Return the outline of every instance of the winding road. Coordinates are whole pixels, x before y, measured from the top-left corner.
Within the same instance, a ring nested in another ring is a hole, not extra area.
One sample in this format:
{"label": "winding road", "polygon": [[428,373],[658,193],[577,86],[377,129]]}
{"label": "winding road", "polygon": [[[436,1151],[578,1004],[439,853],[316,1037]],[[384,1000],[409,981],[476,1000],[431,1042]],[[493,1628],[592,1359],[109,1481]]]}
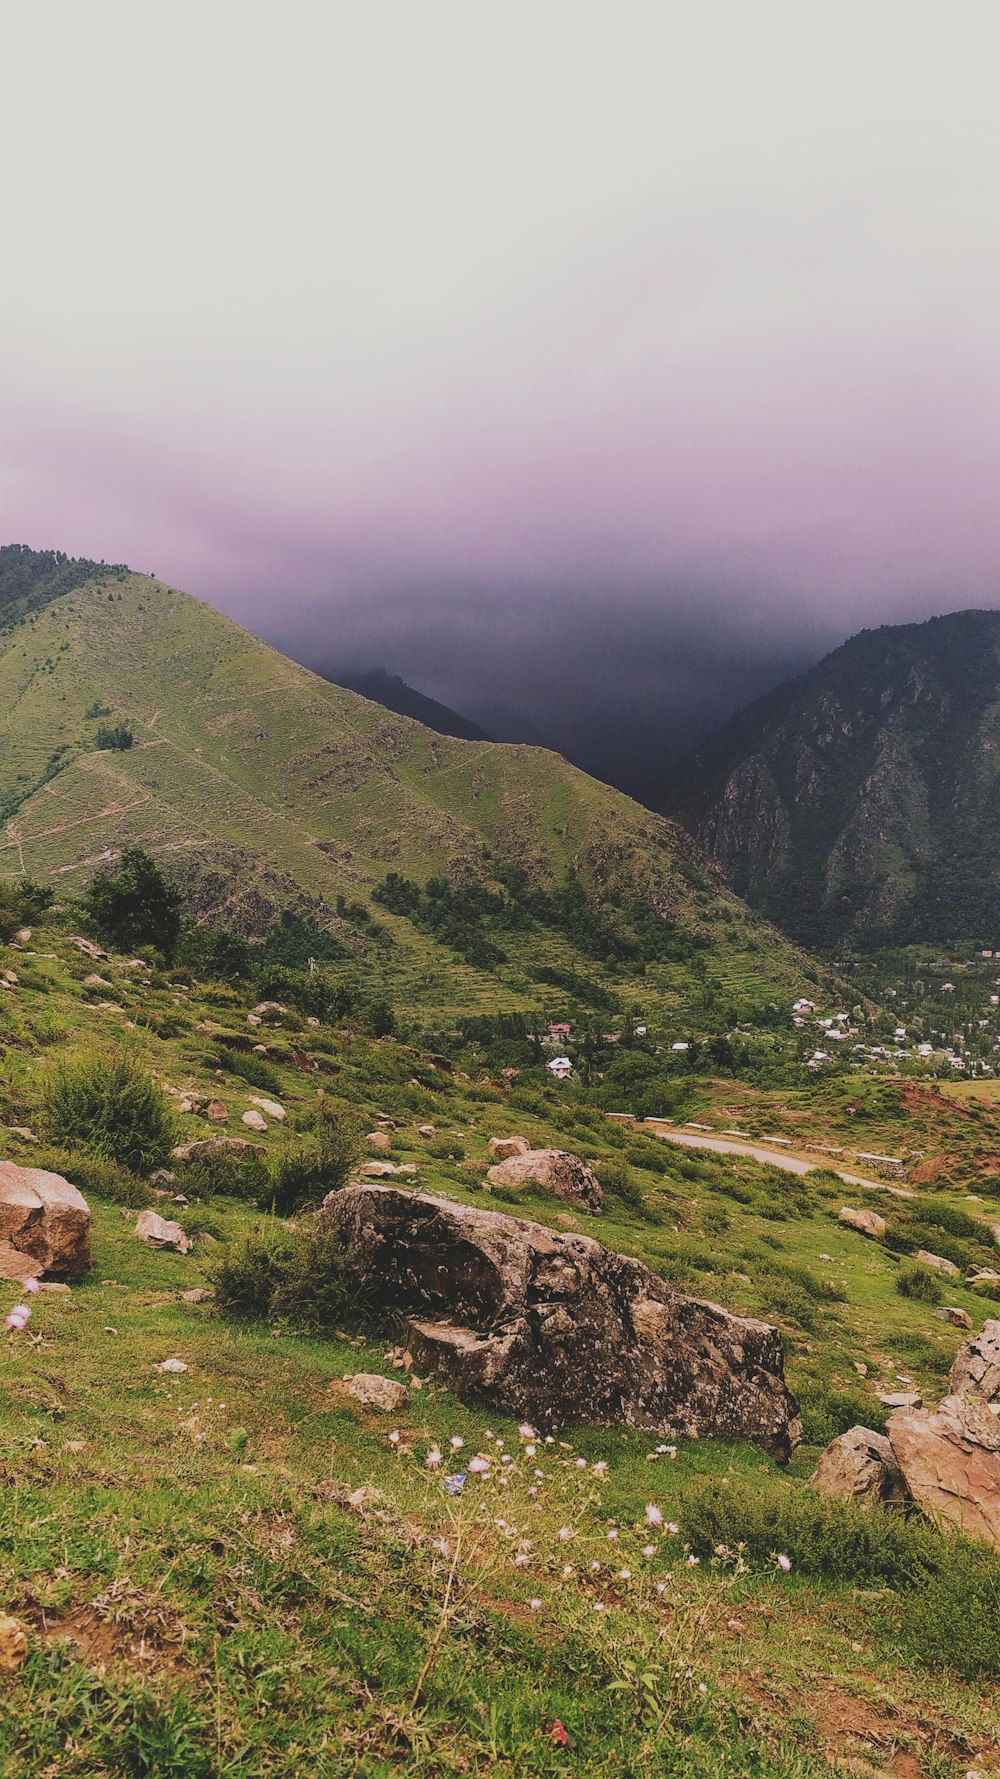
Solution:
{"label": "winding road", "polygon": [[745,1156],[764,1164],[771,1165],[797,1175],[804,1175],[818,1167],[837,1174],[844,1182],[906,1198],[917,1196],[911,1189],[891,1185],[831,1166],[824,1160],[807,1160],[750,1142],[745,1143],[731,1138],[693,1132],[677,1127],[669,1127],[658,1120],[645,1120],[636,1127],[681,1146],[708,1149],[716,1152]]}

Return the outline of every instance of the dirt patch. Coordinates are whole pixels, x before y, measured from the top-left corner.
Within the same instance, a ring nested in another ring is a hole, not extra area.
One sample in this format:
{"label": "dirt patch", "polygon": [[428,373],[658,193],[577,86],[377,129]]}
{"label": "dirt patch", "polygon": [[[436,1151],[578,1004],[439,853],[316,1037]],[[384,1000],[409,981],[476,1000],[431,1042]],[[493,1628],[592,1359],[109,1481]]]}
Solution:
{"label": "dirt patch", "polygon": [[810,1696],[810,1711],[816,1717],[822,1750],[832,1764],[862,1773],[867,1769],[894,1774],[897,1779],[926,1779],[925,1754],[946,1754],[955,1758],[968,1754],[968,1749],[955,1738],[906,1708],[884,1707],[882,1712],[855,1694],[821,1687]]}

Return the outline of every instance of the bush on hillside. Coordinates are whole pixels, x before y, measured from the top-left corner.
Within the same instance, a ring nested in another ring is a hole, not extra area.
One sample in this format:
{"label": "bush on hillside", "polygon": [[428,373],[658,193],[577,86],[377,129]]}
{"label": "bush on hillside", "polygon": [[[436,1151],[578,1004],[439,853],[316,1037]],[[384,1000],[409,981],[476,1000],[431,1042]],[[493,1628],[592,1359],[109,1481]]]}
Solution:
{"label": "bush on hillside", "polygon": [[132,951],[144,945],[153,946],[169,960],[173,958],[181,928],[182,891],[162,874],[150,854],[138,847],[129,847],[121,854],[118,871],[112,875],[97,875],[91,882],[83,898],[84,907],[98,933],[110,944],[122,950]]}
{"label": "bush on hillside", "polygon": [[224,1049],[210,1063],[213,1068],[220,1068],[257,1088],[277,1096],[282,1092],[281,1076],[265,1059],[251,1052],[247,1053],[232,1049]]}
{"label": "bush on hillside", "polygon": [[944,1292],[939,1275],[925,1265],[917,1263],[900,1266],[894,1281],[894,1288],[901,1295],[910,1299],[930,1304],[938,1304],[942,1302]]}
{"label": "bush on hillside", "polygon": [[315,1226],[298,1232],[266,1219],[231,1243],[209,1269],[220,1314],[241,1322],[278,1321],[307,1333],[330,1334],[348,1322],[357,1322],[364,1304],[347,1264],[339,1235]]}
{"label": "bush on hillside", "polygon": [[203,1198],[224,1197],[255,1205],[267,1202],[270,1177],[267,1164],[263,1158],[255,1154],[211,1150],[197,1153],[174,1165],[178,1188],[189,1198]]}
{"label": "bush on hillside", "polygon": [[288,1216],[299,1210],[313,1208],[330,1192],[345,1185],[360,1153],[360,1129],[352,1116],[329,1108],[315,1116],[304,1139],[278,1152],[271,1166],[266,1202],[277,1216]]}
{"label": "bush on hillside", "polygon": [[53,901],[53,892],[47,887],[26,878],[0,880],[0,943],[8,943],[21,926],[29,925],[40,917]]}
{"label": "bush on hillside", "polygon": [[695,1552],[709,1558],[719,1545],[742,1546],[749,1561],[768,1565],[778,1551],[788,1556],[794,1573],[874,1591],[868,1606],[873,1634],[885,1636],[923,1666],[949,1670],[968,1680],[1000,1678],[1000,1553],[971,1543],[956,1532],[943,1532],[919,1518],[905,1518],[881,1509],[869,1510],[773,1479],[715,1478],[699,1480],[686,1495],[682,1508],[684,1528]]}
{"label": "bush on hillside", "polygon": [[78,1187],[86,1196],[99,1198],[116,1205],[137,1209],[145,1208],[156,1202],[153,1192],[146,1182],[117,1162],[78,1150],[43,1147],[32,1150],[31,1164],[60,1175]]}
{"label": "bush on hillside", "polygon": [[127,1051],[111,1055],[94,1051],[56,1067],[49,1078],[44,1101],[44,1120],[47,1133],[54,1141],[72,1149],[81,1149],[141,1175],[168,1161],[175,1138],[175,1121],[165,1094]]}

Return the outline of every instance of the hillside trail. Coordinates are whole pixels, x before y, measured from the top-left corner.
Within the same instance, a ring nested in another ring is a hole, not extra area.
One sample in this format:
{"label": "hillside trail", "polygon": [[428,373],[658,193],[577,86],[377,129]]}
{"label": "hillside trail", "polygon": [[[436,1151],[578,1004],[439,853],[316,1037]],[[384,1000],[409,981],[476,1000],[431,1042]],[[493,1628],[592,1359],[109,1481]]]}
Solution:
{"label": "hillside trail", "polygon": [[806,1160],[752,1143],[745,1143],[729,1138],[691,1132],[674,1127],[667,1127],[662,1121],[647,1119],[640,1127],[665,1140],[687,1147],[709,1149],[717,1152],[746,1156],[764,1164],[774,1166],[797,1175],[805,1175],[821,1164],[826,1172],[833,1172],[845,1183],[887,1193],[900,1198],[911,1198],[918,1195],[910,1189],[894,1186],[812,1160]]}

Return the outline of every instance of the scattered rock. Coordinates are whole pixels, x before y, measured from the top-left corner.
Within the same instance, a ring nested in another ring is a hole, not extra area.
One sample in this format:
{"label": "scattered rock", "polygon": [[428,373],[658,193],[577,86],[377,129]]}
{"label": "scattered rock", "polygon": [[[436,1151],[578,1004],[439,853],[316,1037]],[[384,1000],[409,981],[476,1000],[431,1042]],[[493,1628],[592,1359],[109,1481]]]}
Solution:
{"label": "scattered rock", "polygon": [[25,944],[30,943],[32,936],[32,930],[25,927],[18,930],[15,935],[16,941],[20,944]]}
{"label": "scattered rock", "polygon": [[255,1015],[262,1016],[268,1014],[287,1015],[290,1010],[286,1005],[269,1000],[265,1000],[255,1006],[254,1011]]}
{"label": "scattered rock", "polygon": [[212,1099],[205,1109],[205,1117],[213,1123],[224,1124],[228,1122],[228,1111],[224,1103],[217,1099]]}
{"label": "scattered rock", "polygon": [[35,1261],[35,1272],[52,1271],[75,1279],[90,1269],[90,1212],[82,1193],[62,1176],[40,1169],[20,1167],[9,1161],[0,1161],[0,1240]]}
{"label": "scattered rock", "polygon": [[283,1121],[286,1116],[285,1108],[273,1100],[256,1095],[249,1095],[250,1103],[268,1117],[276,1121]]}
{"label": "scattered rock", "polygon": [[971,1288],[987,1288],[992,1289],[1000,1285],[1000,1272],[985,1267],[973,1267],[968,1272],[966,1282]]}
{"label": "scattered rock", "polygon": [[76,947],[86,956],[95,961],[108,961],[108,953],[86,938],[76,935],[69,935],[69,942]]}
{"label": "scattered rock", "polygon": [[268,1126],[260,1111],[255,1108],[242,1114],[242,1122],[250,1128],[262,1132],[267,1131]]}
{"label": "scattered rock", "polygon": [[861,1426],[855,1426],[832,1441],[824,1451],[810,1480],[812,1486],[824,1494],[855,1502],[864,1507],[882,1506],[901,1509],[909,1499],[908,1491],[888,1438]]}
{"label": "scattered rock", "polygon": [[191,1250],[192,1243],[180,1224],[166,1220],[150,1209],[141,1210],[136,1222],[134,1233],[150,1247],[185,1254]]}
{"label": "scattered rock", "polygon": [[195,1156],[208,1155],[227,1155],[240,1156],[253,1155],[266,1158],[267,1151],[265,1147],[250,1140],[232,1136],[213,1136],[175,1147],[171,1153],[178,1160],[188,1160]]}
{"label": "scattered rock", "polygon": [[263,1022],[260,1016],[254,1013],[249,1013],[246,1017],[247,1023],[253,1027],[257,1027],[261,1026]]}
{"label": "scattered rock", "polygon": [[175,1358],[168,1358],[157,1365],[156,1369],[162,1372],[172,1374],[181,1374],[186,1373],[189,1368],[187,1363]]}
{"label": "scattered rock", "polygon": [[161,1168],[153,1171],[149,1177],[149,1184],[152,1188],[166,1190],[175,1184],[176,1176],[171,1170]]}
{"label": "scattered rock", "polygon": [[918,1250],[915,1256],[916,1261],[935,1271],[942,1273],[950,1277],[960,1277],[960,1268],[949,1260],[926,1250]]}
{"label": "scattered rock", "polygon": [[308,1016],[306,1020],[306,1025],[312,1028],[317,1028],[320,1026],[321,1022],[319,1018],[315,1016]]}
{"label": "scattered rock", "polygon": [[366,1141],[370,1147],[387,1150],[391,1147],[391,1136],[386,1132],[381,1130],[377,1130],[367,1134]]}
{"label": "scattered rock", "polygon": [[11,1674],[18,1672],[27,1658],[29,1643],[28,1627],[19,1620],[5,1614],[0,1614],[0,1673]]}
{"label": "scattered rock", "polygon": [[972,1318],[966,1310],[957,1306],[942,1306],[934,1310],[935,1317],[952,1325],[964,1329],[971,1330],[973,1326]]}
{"label": "scattered rock", "polygon": [[435,1136],[436,1132],[436,1127],[432,1124],[424,1124],[418,1127],[418,1133],[421,1137],[428,1138]]}
{"label": "scattered rock", "polygon": [[38,1275],[39,1263],[31,1256],[20,1251],[6,1240],[0,1240],[0,1279],[21,1284]]}
{"label": "scattered rock", "polygon": [[8,968],[2,971],[2,977],[4,981],[11,986],[17,986],[19,983],[19,979],[16,973]]}
{"label": "scattered rock", "polygon": [[373,1407],[385,1412],[394,1412],[410,1399],[408,1388],[400,1383],[377,1374],[355,1374],[347,1385],[350,1394],[365,1406]]}
{"label": "scattered rock", "polygon": [[494,1137],[489,1140],[489,1152],[496,1158],[499,1163],[517,1156],[526,1154],[530,1152],[530,1143],[522,1137],[514,1136],[510,1137]]}
{"label": "scattered rock", "polygon": [[889,1392],[879,1394],[879,1401],[883,1406],[892,1410],[908,1410],[920,1408],[922,1404],[922,1396],[917,1392]]}
{"label": "scattered rock", "polygon": [[840,1211],[838,1220],[840,1224],[853,1229],[866,1236],[876,1238],[883,1236],[886,1230],[886,1220],[872,1210],[857,1210],[844,1206]]}
{"label": "scattered rock", "polygon": [[617,1254],[585,1236],[555,1233],[532,1222],[387,1186],[368,1184],[347,1187],[326,1197],[321,1219],[341,1233],[360,1283],[377,1283],[381,1302],[408,1317],[415,1362],[430,1367],[455,1389],[544,1427],[577,1420],[608,1426],[634,1425],[690,1437],[713,1436],[756,1443],[781,1461],[788,1457],[801,1435],[797,1405],[784,1383],[781,1337],[777,1329],[680,1294],[633,1257]]}
{"label": "scattered rock", "polygon": [[913,1501],[932,1519],[949,1521],[969,1537],[1000,1546],[1000,1425],[988,1406],[974,1395],[949,1395],[935,1411],[898,1412],[890,1417],[887,1435]]}
{"label": "scattered rock", "polygon": [[958,1396],[974,1395],[993,1407],[1000,1407],[1000,1320],[987,1320],[978,1336],[960,1347],[949,1376],[949,1389],[952,1394]]}
{"label": "scattered rock", "polygon": [[414,1175],[419,1171],[414,1164],[396,1164],[389,1162],[373,1161],[362,1165],[358,1170],[361,1174],[374,1178],[379,1178],[403,1175]]}
{"label": "scattered rock", "polygon": [[181,1293],[181,1300],[188,1303],[197,1304],[214,1300],[214,1291],[201,1287],[195,1287]]}
{"label": "scattered rock", "polygon": [[83,979],[83,986],[88,987],[99,987],[113,989],[113,984],[105,978],[96,973],[92,972],[86,975]]}
{"label": "scattered rock", "polygon": [[567,1152],[551,1149],[529,1150],[515,1154],[489,1168],[486,1175],[488,1186],[497,1184],[512,1187],[536,1185],[548,1191],[561,1200],[579,1206],[596,1215],[603,1209],[603,1194],[598,1180],[592,1169],[578,1157]]}

